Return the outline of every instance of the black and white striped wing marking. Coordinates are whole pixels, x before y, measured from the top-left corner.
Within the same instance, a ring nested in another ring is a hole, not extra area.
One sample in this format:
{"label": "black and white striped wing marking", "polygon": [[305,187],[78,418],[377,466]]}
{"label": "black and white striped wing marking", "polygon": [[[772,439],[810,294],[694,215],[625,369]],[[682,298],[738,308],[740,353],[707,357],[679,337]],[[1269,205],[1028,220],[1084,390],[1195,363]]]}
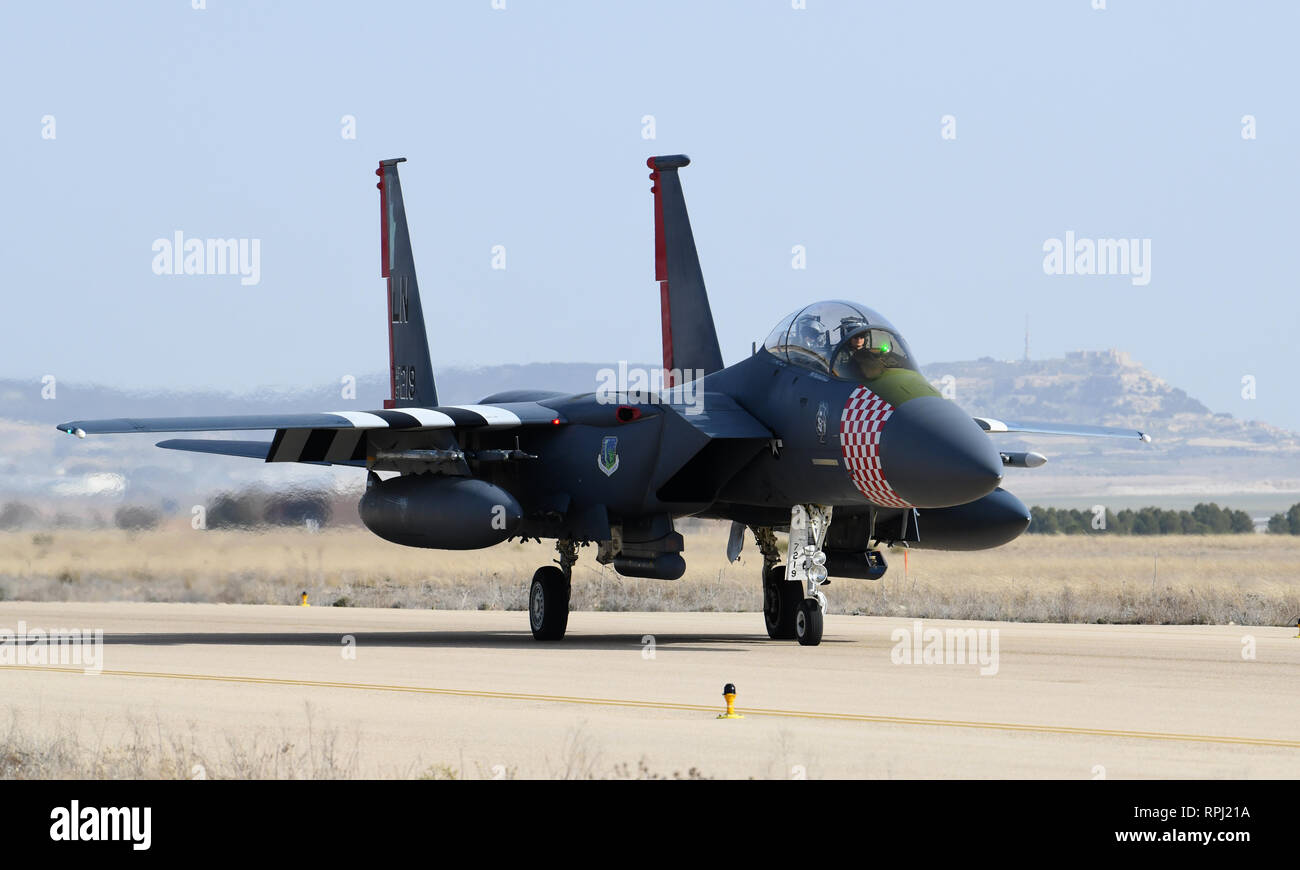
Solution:
{"label": "black and white striped wing marking", "polygon": [[[434,409],[410,408],[369,412],[330,412],[348,420],[351,425],[351,429],[282,429],[277,432],[266,458],[266,462],[320,462],[339,463],[364,461],[367,457],[365,431],[383,429],[411,431],[463,428],[511,428],[525,425],[524,419],[512,410],[496,406],[478,405],[440,406]],[[555,413],[546,408],[545,420],[537,419],[529,422],[553,422]]]}

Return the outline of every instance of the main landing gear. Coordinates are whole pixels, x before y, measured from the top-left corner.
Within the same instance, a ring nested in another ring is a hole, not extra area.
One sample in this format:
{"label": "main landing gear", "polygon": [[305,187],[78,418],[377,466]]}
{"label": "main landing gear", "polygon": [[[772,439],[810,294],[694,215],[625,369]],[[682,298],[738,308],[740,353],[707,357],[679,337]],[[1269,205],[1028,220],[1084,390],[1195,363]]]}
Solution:
{"label": "main landing gear", "polygon": [[798,582],[786,581],[786,566],[779,564],[780,555],[772,528],[763,527],[753,530],[764,559],[762,575],[763,585],[763,607],[765,624],[770,638],[776,640],[786,640],[795,638],[797,612],[799,603],[804,597]]}
{"label": "main landing gear", "polygon": [[572,539],[557,540],[556,547],[559,554],[559,564],[540,567],[534,574],[529,593],[529,616],[532,633],[535,639],[541,641],[562,639],[566,631],[569,612],[572,566],[577,560],[577,546]]}
{"label": "main landing gear", "polygon": [[764,560],[763,575],[764,617],[769,636],[773,639],[797,639],[801,645],[819,645],[822,638],[826,598],[819,588],[829,582],[825,566],[826,556],[822,549],[832,510],[830,506],[808,505],[795,505],[791,513],[788,567],[777,564],[780,558],[772,528],[754,529]]}

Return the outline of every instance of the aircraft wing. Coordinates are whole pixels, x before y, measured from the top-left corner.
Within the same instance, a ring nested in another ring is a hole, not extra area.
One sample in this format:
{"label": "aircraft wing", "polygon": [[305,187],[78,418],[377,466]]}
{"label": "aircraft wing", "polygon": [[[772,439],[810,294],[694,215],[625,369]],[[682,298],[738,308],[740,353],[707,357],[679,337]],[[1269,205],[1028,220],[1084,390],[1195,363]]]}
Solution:
{"label": "aircraft wing", "polygon": [[974,417],[975,422],[988,433],[1016,433],[1109,438],[1137,439],[1144,442],[1151,442],[1150,436],[1138,430],[1121,428],[1074,424],[1005,421],[991,418]]}
{"label": "aircraft wing", "polygon": [[76,421],[59,424],[57,429],[81,437],[88,434],[152,433],[254,430],[396,429],[409,430],[485,427],[494,429],[565,422],[558,411],[535,402],[520,402],[488,405],[460,405],[373,411],[344,411],[313,413],[149,418],[122,418]]}
{"label": "aircraft wing", "polygon": [[405,432],[464,429],[506,429],[529,426],[562,424],[566,421],[561,412],[537,402],[507,402],[495,404],[456,405],[394,410],[216,416],[79,420],[59,424],[60,431],[80,437],[92,434],[203,432],[258,430],[276,430],[273,441],[171,439],[158,442],[157,446],[170,449],[258,459],[270,462],[288,461],[315,464],[366,465],[366,431],[389,430]]}

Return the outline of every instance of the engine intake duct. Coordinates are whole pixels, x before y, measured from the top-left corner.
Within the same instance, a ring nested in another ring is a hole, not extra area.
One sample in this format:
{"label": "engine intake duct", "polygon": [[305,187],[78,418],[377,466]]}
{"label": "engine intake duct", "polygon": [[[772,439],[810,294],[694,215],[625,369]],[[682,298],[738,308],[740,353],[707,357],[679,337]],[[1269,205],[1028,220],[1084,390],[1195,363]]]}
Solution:
{"label": "engine intake duct", "polygon": [[862,552],[842,550],[827,550],[825,566],[829,575],[833,577],[854,579],[877,580],[886,574],[887,564],[883,552],[876,550]]}

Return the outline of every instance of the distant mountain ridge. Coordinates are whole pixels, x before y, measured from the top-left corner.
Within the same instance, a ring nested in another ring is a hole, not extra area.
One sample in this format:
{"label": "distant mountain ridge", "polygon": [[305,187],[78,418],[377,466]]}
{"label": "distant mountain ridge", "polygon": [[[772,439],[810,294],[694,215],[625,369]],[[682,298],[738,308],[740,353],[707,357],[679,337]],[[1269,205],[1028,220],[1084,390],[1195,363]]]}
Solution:
{"label": "distant mountain ridge", "polygon": [[1150,372],[1121,350],[1069,352],[1064,357],[1044,360],[1000,361],[987,358],[974,361],[930,364],[922,368],[927,377],[937,382],[949,375],[954,378],[955,400],[974,414],[1017,420],[1073,422],[1141,428],[1166,445],[1238,448],[1300,449],[1300,437],[1297,433],[1256,421],[1243,421],[1224,413],[1214,413],[1202,403]]}
{"label": "distant mountain ridge", "polygon": [[1008,361],[988,359],[925,365],[923,372],[941,388],[947,376],[956,401],[973,414],[1014,420],[1077,423],[1133,427],[1150,434],[1154,443],[1048,437],[1028,438],[1004,436],[1007,447],[1040,451],[1049,457],[1049,465],[1026,474],[1008,474],[1008,486],[1023,497],[1042,499],[1107,497],[1131,505],[1155,503],[1175,495],[1183,505],[1198,499],[1224,501],[1229,494],[1257,496],[1255,503],[1275,509],[1300,493],[1300,434],[1265,423],[1240,420],[1227,413],[1213,413],[1202,403],[1151,372],[1120,350],[1072,352],[1055,359]]}
{"label": "distant mountain ridge", "polygon": [[1068,352],[1065,357],[1042,360],[1002,361],[987,358],[965,362],[937,363],[924,367],[928,376],[933,377],[940,371],[958,376],[958,392],[995,405],[998,413],[1022,417],[1033,414],[1040,408],[1050,414],[1067,407],[1110,417],[1112,421],[1127,424],[1143,419],[1171,417],[1178,413],[1211,414],[1207,407],[1140,366],[1127,353],[1117,350]]}

